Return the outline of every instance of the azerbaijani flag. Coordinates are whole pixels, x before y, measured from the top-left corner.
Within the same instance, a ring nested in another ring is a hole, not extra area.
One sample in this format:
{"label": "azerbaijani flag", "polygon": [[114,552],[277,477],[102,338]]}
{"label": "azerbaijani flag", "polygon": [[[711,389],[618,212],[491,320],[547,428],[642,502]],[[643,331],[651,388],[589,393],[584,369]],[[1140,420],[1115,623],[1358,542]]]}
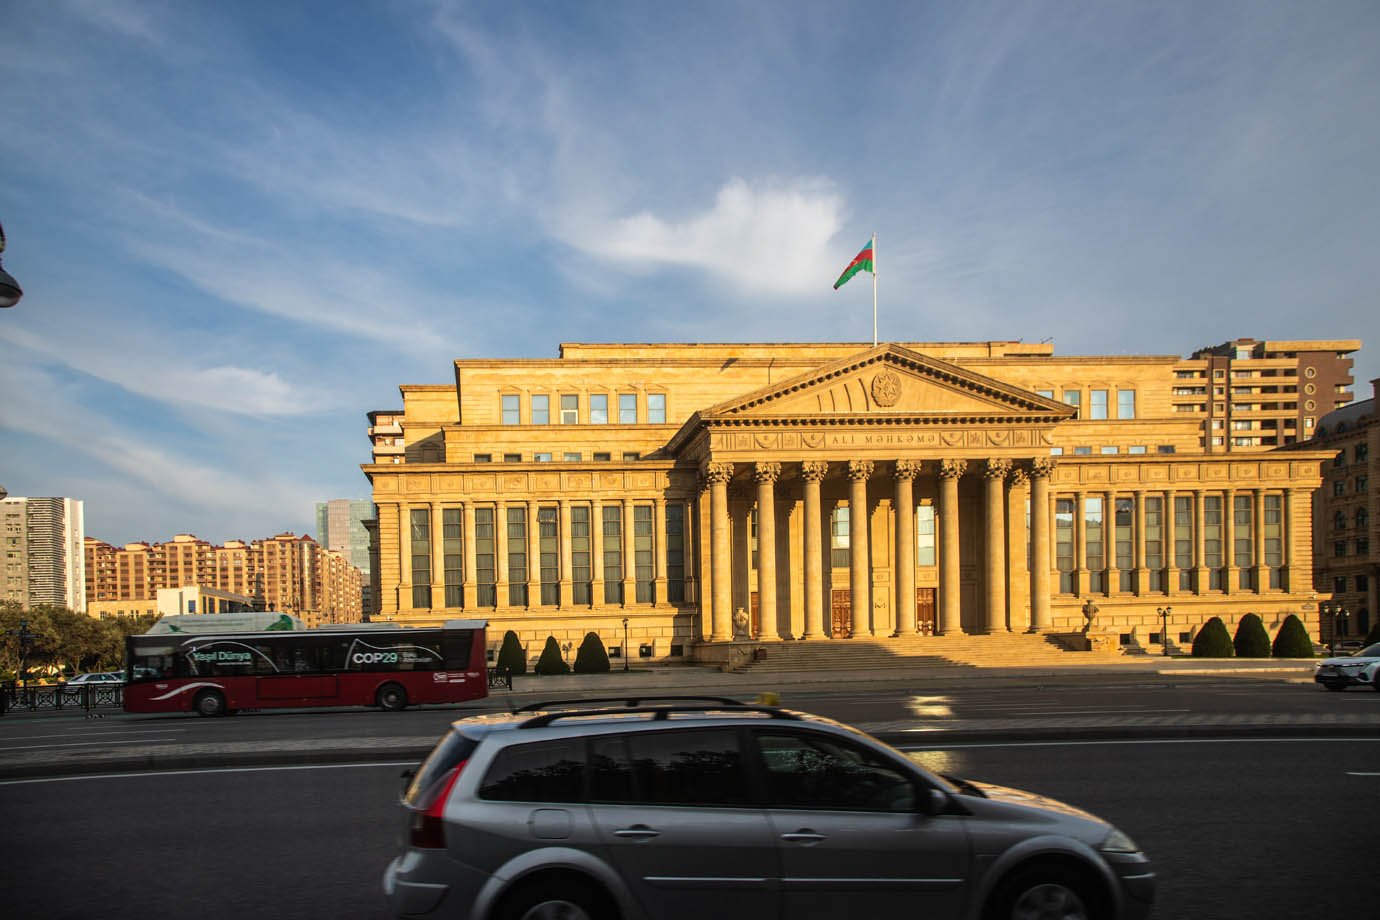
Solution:
{"label": "azerbaijani flag", "polygon": [[836,290],[846,283],[856,274],[860,271],[875,272],[874,259],[874,238],[870,240],[854,258],[839,277],[832,287]]}

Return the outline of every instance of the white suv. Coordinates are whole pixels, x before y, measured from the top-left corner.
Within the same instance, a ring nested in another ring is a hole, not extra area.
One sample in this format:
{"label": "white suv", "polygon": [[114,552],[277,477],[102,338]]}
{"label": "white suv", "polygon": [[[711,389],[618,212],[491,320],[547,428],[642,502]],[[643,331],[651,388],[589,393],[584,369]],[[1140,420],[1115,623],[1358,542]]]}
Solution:
{"label": "white suv", "polygon": [[1325,659],[1319,663],[1315,672],[1315,681],[1332,691],[1341,691],[1352,685],[1369,686],[1380,691],[1380,643],[1375,643],[1347,656],[1342,656]]}
{"label": "white suv", "polygon": [[1155,880],[1146,858],[1126,834],[1084,811],[1025,792],[936,776],[873,737],[822,717],[719,698],[657,697],[652,699],[556,701],[514,713],[457,720],[409,781],[402,801],[407,821],[402,851],[387,868],[382,885],[396,917],[464,917],[476,920],[675,920],[751,917],[771,918],[910,917],[998,920],[1045,916],[1079,920],[1139,920],[1149,915]]}

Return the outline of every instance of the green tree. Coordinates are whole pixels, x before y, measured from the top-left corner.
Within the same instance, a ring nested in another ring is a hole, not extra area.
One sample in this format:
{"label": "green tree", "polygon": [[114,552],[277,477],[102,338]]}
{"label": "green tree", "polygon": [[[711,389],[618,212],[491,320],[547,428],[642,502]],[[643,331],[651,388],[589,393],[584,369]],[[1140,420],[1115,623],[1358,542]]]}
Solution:
{"label": "green tree", "polygon": [[510,629],[504,635],[497,662],[498,669],[515,676],[527,674],[527,658],[526,653],[519,641],[517,634]]}
{"label": "green tree", "polygon": [[1254,613],[1247,613],[1240,619],[1233,642],[1236,658],[1271,658],[1271,644],[1268,634],[1260,617]]}
{"label": "green tree", "polygon": [[1302,621],[1295,614],[1290,614],[1283,623],[1274,641],[1272,648],[1273,656],[1279,658],[1314,658],[1313,643]]}
{"label": "green tree", "polygon": [[606,673],[610,671],[610,664],[606,649],[603,642],[597,633],[590,631],[584,638],[578,650],[574,667],[574,671],[578,674],[591,673]]}
{"label": "green tree", "polygon": [[1378,616],[1376,623],[1368,632],[1364,640],[1364,645],[1368,646],[1375,643],[1380,642],[1380,616]]}
{"label": "green tree", "polygon": [[560,648],[554,637],[548,635],[543,650],[535,667],[535,673],[539,675],[547,675],[566,674],[570,672],[570,668],[562,656]]}
{"label": "green tree", "polygon": [[1231,638],[1221,618],[1214,616],[1207,621],[1195,637],[1192,646],[1192,657],[1221,658],[1233,658],[1234,650]]}

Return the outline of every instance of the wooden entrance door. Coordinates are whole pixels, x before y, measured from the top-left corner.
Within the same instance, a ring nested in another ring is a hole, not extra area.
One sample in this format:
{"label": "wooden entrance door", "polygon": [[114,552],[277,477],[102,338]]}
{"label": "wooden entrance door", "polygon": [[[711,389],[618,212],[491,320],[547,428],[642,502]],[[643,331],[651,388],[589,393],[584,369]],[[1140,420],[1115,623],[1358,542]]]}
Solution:
{"label": "wooden entrance door", "polygon": [[832,589],[832,611],[831,638],[848,638],[851,634],[851,591],[847,589]]}
{"label": "wooden entrance door", "polygon": [[917,632],[922,635],[933,635],[936,630],[936,589],[932,587],[917,587],[916,614]]}
{"label": "wooden entrance door", "polygon": [[761,620],[759,594],[756,590],[750,593],[750,634],[754,639],[760,637],[761,633]]}

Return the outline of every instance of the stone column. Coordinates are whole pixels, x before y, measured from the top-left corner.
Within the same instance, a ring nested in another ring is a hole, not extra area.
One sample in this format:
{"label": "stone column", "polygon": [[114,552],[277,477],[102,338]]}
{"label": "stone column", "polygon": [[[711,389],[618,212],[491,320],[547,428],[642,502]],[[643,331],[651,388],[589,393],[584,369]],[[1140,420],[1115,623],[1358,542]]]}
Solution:
{"label": "stone column", "polygon": [[711,641],[729,641],[732,637],[732,603],[730,527],[728,504],[728,483],[733,473],[733,465],[729,463],[711,463],[705,471],[710,484],[711,548]]}
{"label": "stone column", "polygon": [[756,497],[758,528],[758,562],[757,573],[760,619],[760,638],[765,641],[776,641],[781,638],[778,621],[776,585],[776,536],[775,527],[776,515],[774,498],[775,486],[781,472],[781,463],[768,461],[755,463],[753,474],[757,486]]}
{"label": "stone column", "polygon": [[1148,572],[1146,566],[1146,540],[1145,536],[1146,524],[1145,491],[1137,488],[1133,494],[1134,509],[1133,514],[1133,591],[1138,596],[1145,596],[1148,591]]}
{"label": "stone column", "polygon": [[445,586],[443,540],[443,519],[441,503],[437,501],[430,504],[429,514],[430,518],[430,548],[432,576],[431,587],[431,606],[433,610],[445,608]]}
{"label": "stone column", "polygon": [[604,604],[604,577],[602,500],[596,498],[591,501],[591,607],[598,608]]}
{"label": "stone column", "polygon": [[874,462],[865,460],[852,460],[848,462],[847,474],[850,481],[849,516],[850,542],[850,637],[873,636],[870,583],[869,523],[867,495],[867,483],[874,469]]}
{"label": "stone column", "polygon": [[1235,535],[1234,508],[1234,489],[1225,489],[1222,498],[1222,526],[1221,530],[1223,547],[1222,557],[1224,573],[1223,578],[1223,592],[1230,595],[1235,587],[1234,583],[1235,555],[1234,539]]}
{"label": "stone column", "polygon": [[1268,588],[1269,575],[1264,556],[1265,537],[1264,510],[1264,489],[1253,489],[1252,494],[1252,521],[1253,564],[1252,568],[1255,594],[1263,594]]}
{"label": "stone column", "polygon": [[634,521],[633,502],[631,498],[625,497],[622,501],[622,519],[623,601],[622,606],[626,608],[634,604],[636,599]]}
{"label": "stone column", "polygon": [[1032,537],[1031,586],[1031,631],[1048,631],[1051,627],[1050,603],[1051,593],[1050,587],[1053,562],[1051,555],[1051,500],[1049,492],[1049,482],[1057,462],[1051,458],[1036,458],[1031,465],[1031,519]]}
{"label": "stone column", "polygon": [[572,548],[571,509],[569,500],[562,498],[559,502],[559,543],[560,551],[559,598],[559,608],[563,609],[572,606],[573,596],[572,569]]}
{"label": "stone column", "polygon": [[1165,490],[1163,499],[1165,511],[1163,519],[1165,550],[1166,579],[1165,594],[1170,595],[1179,593],[1180,570],[1177,565],[1177,551],[1175,494],[1173,490]]}
{"label": "stone column", "polygon": [[1207,575],[1205,553],[1205,512],[1204,491],[1200,489],[1193,490],[1194,514],[1194,594],[1199,595],[1205,594],[1207,590]]}
{"label": "stone column", "polygon": [[527,523],[526,527],[527,539],[528,582],[527,587],[527,609],[535,608],[541,606],[540,540],[539,502],[533,501],[527,504]]}
{"label": "stone column", "polygon": [[1294,552],[1293,541],[1295,532],[1294,513],[1294,489],[1286,488],[1283,493],[1282,514],[1281,563],[1283,574],[1281,590],[1290,592],[1294,590],[1296,584],[1294,566]]}
{"label": "stone column", "polygon": [[1078,597],[1087,597],[1090,592],[1089,570],[1087,565],[1085,492],[1079,491],[1074,494],[1075,511],[1074,516],[1075,589]]}
{"label": "stone column", "polygon": [[398,554],[400,569],[400,577],[398,591],[398,607],[399,611],[414,609],[412,589],[413,578],[411,570],[411,529],[410,510],[408,502],[398,502],[398,531],[399,535]]}
{"label": "stone column", "polygon": [[1029,470],[1013,464],[1006,500],[1005,514],[1006,526],[1006,627],[1012,631],[1028,631],[1030,619],[1029,578],[1029,560],[1028,556],[1029,534],[1027,523],[1026,504],[1029,498]]}
{"label": "stone column", "polygon": [[471,609],[477,608],[476,557],[476,548],[475,537],[476,533],[475,510],[473,502],[466,501],[463,507],[463,546],[464,556],[463,593],[464,607]]}
{"label": "stone column", "polygon": [[804,461],[800,469],[804,486],[804,592],[805,614],[804,639],[829,638],[824,626],[824,605],[822,571],[823,561],[821,505],[821,482],[827,472],[828,464],[822,461]]}
{"label": "stone column", "polygon": [[653,604],[657,607],[666,605],[668,601],[667,596],[667,547],[665,502],[663,498],[658,496],[653,501],[654,543],[653,549],[655,564],[653,592]]}
{"label": "stone column", "polygon": [[940,553],[940,615],[939,632],[944,635],[958,635],[962,633],[961,610],[961,581],[959,529],[959,480],[966,470],[967,461],[962,459],[946,459],[941,461],[939,469]]}
{"label": "stone column", "polygon": [[1005,615],[1006,600],[1005,579],[1005,543],[1004,506],[1005,502],[1004,483],[1012,465],[1010,460],[1002,458],[987,459],[984,472],[985,482],[985,590],[986,600],[983,633],[1006,632]]}
{"label": "stone column", "polygon": [[913,493],[913,483],[923,467],[919,460],[901,459],[895,463],[895,593],[895,636],[914,635],[917,628],[916,620],[917,596],[915,585],[916,509]]}
{"label": "stone column", "polygon": [[500,499],[496,504],[495,513],[495,552],[496,606],[500,608],[509,606],[508,581],[508,546],[507,523],[507,504]]}
{"label": "stone column", "polygon": [[1111,596],[1118,592],[1120,587],[1120,572],[1116,559],[1116,494],[1113,490],[1103,494],[1103,531],[1105,594]]}

